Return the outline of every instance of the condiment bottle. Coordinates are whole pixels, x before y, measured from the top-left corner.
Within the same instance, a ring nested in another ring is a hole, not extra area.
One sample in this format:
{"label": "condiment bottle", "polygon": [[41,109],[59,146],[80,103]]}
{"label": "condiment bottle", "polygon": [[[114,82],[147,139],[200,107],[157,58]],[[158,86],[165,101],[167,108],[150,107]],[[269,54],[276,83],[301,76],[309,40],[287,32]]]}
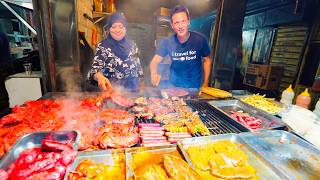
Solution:
{"label": "condiment bottle", "polygon": [[309,103],[310,105],[311,99],[310,94],[308,92],[308,88],[306,88],[305,91],[298,95],[297,99],[296,100],[296,105],[300,106],[304,108],[308,109]]}
{"label": "condiment bottle", "polygon": [[292,87],[291,83],[290,85],[287,89],[282,92],[282,94],[280,102],[286,105],[288,105],[292,104],[292,103],[294,96],[294,92],[292,88]]}

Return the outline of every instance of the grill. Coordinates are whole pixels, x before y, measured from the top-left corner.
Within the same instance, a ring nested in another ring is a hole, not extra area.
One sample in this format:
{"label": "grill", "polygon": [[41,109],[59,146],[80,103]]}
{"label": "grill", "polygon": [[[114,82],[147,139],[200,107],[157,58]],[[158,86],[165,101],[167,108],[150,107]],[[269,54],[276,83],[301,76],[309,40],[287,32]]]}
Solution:
{"label": "grill", "polygon": [[[206,102],[205,101],[191,100],[187,100],[187,104],[195,111],[198,111],[199,115],[201,119],[205,124],[209,130],[213,135],[231,133],[237,133],[241,132],[240,130],[230,124],[225,120],[224,121],[224,117],[220,115],[220,113]],[[194,135],[197,136],[201,136],[199,135]]]}

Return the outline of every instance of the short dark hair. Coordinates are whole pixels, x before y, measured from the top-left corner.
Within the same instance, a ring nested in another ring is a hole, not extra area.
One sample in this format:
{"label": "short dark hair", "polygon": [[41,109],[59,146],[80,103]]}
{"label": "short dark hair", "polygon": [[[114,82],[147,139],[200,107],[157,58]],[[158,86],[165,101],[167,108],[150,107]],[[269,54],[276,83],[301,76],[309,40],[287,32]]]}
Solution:
{"label": "short dark hair", "polygon": [[185,12],[188,18],[189,21],[190,19],[190,14],[188,9],[186,9],[188,8],[182,5],[176,5],[175,7],[170,10],[170,18],[172,22],[172,18],[174,14],[182,12]]}

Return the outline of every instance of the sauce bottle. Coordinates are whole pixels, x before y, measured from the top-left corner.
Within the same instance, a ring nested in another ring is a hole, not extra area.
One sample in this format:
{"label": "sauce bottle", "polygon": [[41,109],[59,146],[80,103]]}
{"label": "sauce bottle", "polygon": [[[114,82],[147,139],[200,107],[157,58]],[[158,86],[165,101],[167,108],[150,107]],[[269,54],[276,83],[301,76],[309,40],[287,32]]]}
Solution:
{"label": "sauce bottle", "polygon": [[308,88],[306,88],[305,91],[298,95],[297,99],[296,100],[296,105],[300,106],[304,108],[308,109],[309,103],[310,105],[311,99],[310,94],[308,92]]}
{"label": "sauce bottle", "polygon": [[290,85],[287,89],[282,92],[282,94],[280,102],[286,105],[291,105],[294,97],[294,92],[292,88],[292,87],[291,83]]}

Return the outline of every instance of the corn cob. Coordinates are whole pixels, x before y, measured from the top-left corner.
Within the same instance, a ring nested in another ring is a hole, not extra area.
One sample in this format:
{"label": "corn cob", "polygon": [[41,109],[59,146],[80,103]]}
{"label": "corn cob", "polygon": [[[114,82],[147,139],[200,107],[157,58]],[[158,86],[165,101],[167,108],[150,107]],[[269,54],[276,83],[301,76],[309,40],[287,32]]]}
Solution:
{"label": "corn cob", "polygon": [[232,94],[226,91],[220,89],[209,87],[202,87],[200,91],[200,93],[204,93],[210,95],[214,97],[220,98],[224,98],[231,97],[232,95]]}

